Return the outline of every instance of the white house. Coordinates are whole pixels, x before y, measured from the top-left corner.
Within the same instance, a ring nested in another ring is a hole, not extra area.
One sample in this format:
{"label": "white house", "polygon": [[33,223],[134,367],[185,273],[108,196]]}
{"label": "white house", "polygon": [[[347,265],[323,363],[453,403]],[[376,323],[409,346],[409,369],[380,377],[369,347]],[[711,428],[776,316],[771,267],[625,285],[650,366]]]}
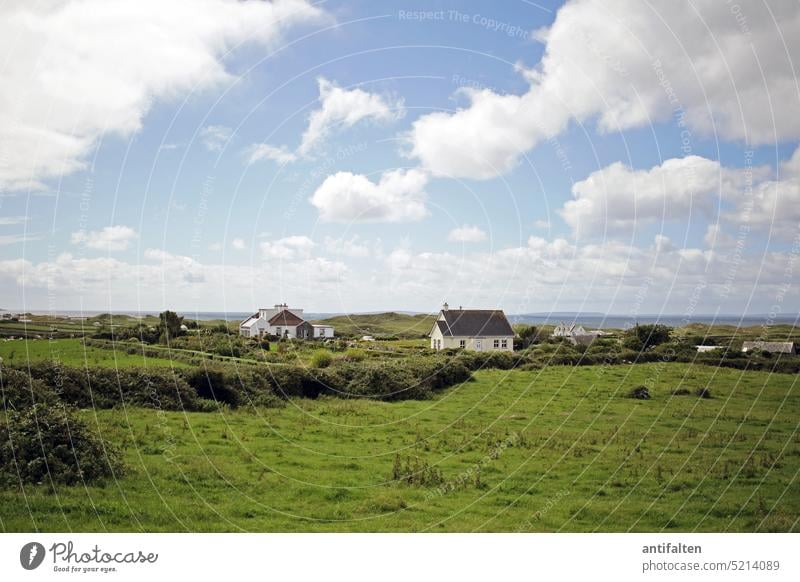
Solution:
{"label": "white house", "polygon": [[559,325],[555,327],[552,336],[555,337],[572,337],[576,335],[586,335],[587,333],[583,326],[580,326],[573,323],[573,324],[568,325],[562,321]]}
{"label": "white house", "polygon": [[460,348],[477,351],[513,351],[513,339],[515,334],[507,318],[502,310],[465,310],[461,308],[451,310],[445,302],[429,335],[431,339],[431,348],[437,350],[452,348]]}
{"label": "white house", "polygon": [[313,325],[303,319],[303,309],[290,308],[285,304],[277,304],[272,308],[262,308],[256,313],[240,323],[239,331],[242,337],[259,337],[267,334],[283,338],[303,339],[330,338],[334,337],[334,330],[332,326],[326,325]]}
{"label": "white house", "polygon": [[554,337],[563,337],[568,338],[571,343],[575,345],[590,345],[598,336],[605,335],[603,331],[586,331],[583,326],[574,324],[568,325],[561,321],[555,328],[552,335]]}

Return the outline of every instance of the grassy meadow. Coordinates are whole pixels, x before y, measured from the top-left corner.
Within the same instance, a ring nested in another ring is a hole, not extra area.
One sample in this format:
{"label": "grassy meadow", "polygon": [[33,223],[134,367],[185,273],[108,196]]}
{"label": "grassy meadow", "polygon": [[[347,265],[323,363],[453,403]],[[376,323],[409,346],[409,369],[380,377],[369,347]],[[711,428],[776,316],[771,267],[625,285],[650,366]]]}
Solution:
{"label": "grassy meadow", "polygon": [[140,353],[129,354],[122,349],[106,349],[87,346],[79,339],[17,339],[0,341],[0,356],[5,365],[27,366],[27,364],[47,361],[58,362],[64,365],[81,368],[88,367],[109,367],[113,368],[144,367],[186,367],[185,363],[166,357],[162,358],[146,357]]}
{"label": "grassy meadow", "polygon": [[[799,531],[800,501],[800,403],[796,376],[678,363],[607,366],[555,366],[529,371],[486,370],[475,373],[473,380],[441,392],[434,399],[397,402],[329,398],[288,400],[281,408],[243,407],[203,413],[169,412],[131,408],[80,411],[84,420],[122,451],[128,471],[101,486],[25,485],[24,492],[0,489],[0,531],[412,531]],[[651,400],[626,399],[625,392],[639,383],[650,387]],[[697,397],[697,388],[709,388],[712,398]]]}
{"label": "grassy meadow", "polygon": [[364,314],[352,314],[332,317],[315,323],[322,323],[334,326],[337,335],[360,337],[366,335],[371,335],[377,338],[395,337],[402,339],[426,337],[430,331],[437,316],[432,314],[420,314],[412,315],[390,312],[388,313]]}

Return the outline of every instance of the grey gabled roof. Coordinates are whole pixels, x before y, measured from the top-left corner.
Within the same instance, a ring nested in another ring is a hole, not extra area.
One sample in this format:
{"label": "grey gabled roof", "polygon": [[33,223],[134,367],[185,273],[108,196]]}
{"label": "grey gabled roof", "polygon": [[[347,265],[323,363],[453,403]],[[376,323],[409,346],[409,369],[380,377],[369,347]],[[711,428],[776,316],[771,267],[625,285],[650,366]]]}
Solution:
{"label": "grey gabled roof", "polygon": [[459,337],[513,336],[514,332],[503,311],[499,310],[449,310],[440,312],[440,317],[444,316],[444,320],[438,320],[436,324],[444,336]]}

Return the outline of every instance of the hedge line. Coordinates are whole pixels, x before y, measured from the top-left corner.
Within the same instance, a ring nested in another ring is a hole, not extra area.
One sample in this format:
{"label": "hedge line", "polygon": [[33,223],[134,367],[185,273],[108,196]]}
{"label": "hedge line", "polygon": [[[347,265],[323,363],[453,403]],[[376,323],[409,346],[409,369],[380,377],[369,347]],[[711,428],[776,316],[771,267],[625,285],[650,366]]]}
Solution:
{"label": "hedge line", "polygon": [[169,370],[132,368],[73,368],[50,362],[32,364],[24,369],[4,368],[2,379],[3,404],[11,408],[24,409],[36,403],[45,403],[57,400],[79,408],[110,408],[121,404],[168,410],[207,410],[215,408],[214,401],[234,407],[243,405],[274,406],[289,397],[315,397],[325,394],[349,398],[374,398],[386,401],[427,398],[436,391],[470,379],[470,370],[461,358],[415,358],[402,362],[376,363],[343,362],[325,369],[314,369],[295,366],[200,367]]}
{"label": "hedge line", "polygon": [[629,362],[691,362],[743,369],[796,373],[800,370],[800,357],[749,355],[731,352],[697,354],[693,352],[656,349],[640,352],[625,350],[581,353],[560,348],[553,352],[448,352],[432,356],[409,357],[401,361],[354,362],[342,361],[321,369],[287,365],[275,366],[239,366],[197,367],[170,370],[129,368],[72,368],[53,363],[38,363],[21,370],[3,367],[3,404],[17,409],[55,399],[80,408],[108,408],[122,404],[169,410],[213,410],[216,406],[215,401],[232,407],[248,405],[275,406],[290,397],[316,397],[323,394],[347,398],[371,398],[388,401],[429,398],[435,392],[470,379],[471,372],[485,368],[508,369],[514,368],[531,369],[551,365],[611,365]]}

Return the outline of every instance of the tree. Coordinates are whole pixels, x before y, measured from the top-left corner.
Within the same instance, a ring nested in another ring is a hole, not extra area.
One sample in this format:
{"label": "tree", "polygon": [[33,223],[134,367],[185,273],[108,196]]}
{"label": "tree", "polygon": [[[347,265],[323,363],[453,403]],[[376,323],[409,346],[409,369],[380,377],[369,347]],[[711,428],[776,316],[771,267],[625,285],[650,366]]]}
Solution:
{"label": "tree", "polygon": [[518,332],[517,334],[519,339],[518,346],[515,345],[515,349],[517,347],[524,349],[536,344],[539,340],[539,331],[536,326],[526,325],[522,325],[518,327]]}
{"label": "tree", "polygon": [[623,345],[628,348],[638,350],[643,350],[654,347],[669,341],[672,328],[661,324],[637,325],[626,331]]}
{"label": "tree", "polygon": [[158,327],[159,335],[161,343],[166,343],[182,334],[181,327],[183,323],[183,317],[179,316],[174,312],[168,310],[159,314],[160,323]]}

